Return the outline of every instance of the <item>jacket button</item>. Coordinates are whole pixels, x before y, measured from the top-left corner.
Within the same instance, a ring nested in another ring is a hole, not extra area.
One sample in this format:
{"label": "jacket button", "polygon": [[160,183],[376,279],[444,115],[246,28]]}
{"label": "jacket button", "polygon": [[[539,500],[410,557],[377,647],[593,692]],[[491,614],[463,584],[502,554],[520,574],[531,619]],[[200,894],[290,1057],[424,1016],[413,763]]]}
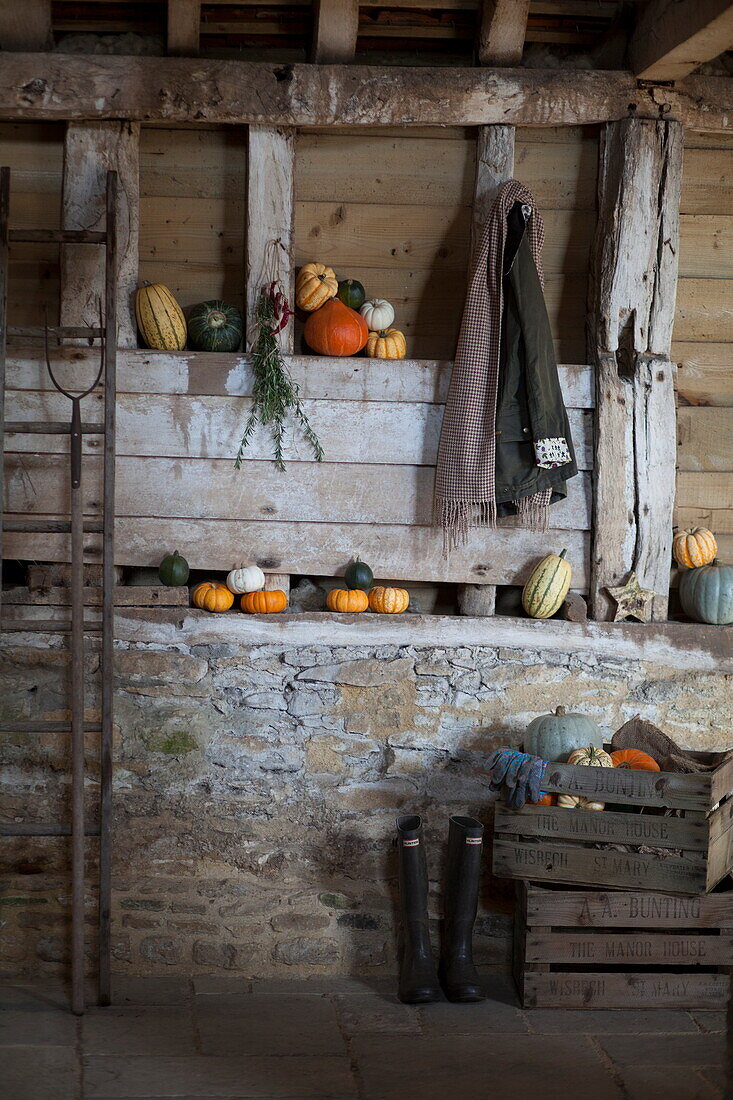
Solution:
{"label": "jacket button", "polygon": [[523,430],[523,431],[525,434],[529,434],[530,429],[528,427],[524,427]]}

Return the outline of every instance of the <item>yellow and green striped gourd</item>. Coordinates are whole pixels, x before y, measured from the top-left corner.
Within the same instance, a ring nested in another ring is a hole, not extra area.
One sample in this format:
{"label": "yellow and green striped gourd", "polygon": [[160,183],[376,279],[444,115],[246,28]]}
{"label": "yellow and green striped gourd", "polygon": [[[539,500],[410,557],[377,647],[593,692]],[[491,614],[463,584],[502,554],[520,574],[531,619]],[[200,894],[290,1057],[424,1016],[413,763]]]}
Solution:
{"label": "yellow and green striped gourd", "polygon": [[168,288],[161,284],[152,284],[146,283],[136,292],[135,309],[138,328],[147,347],[158,350],[183,350],[186,345],[187,329],[185,317],[180,306]]}
{"label": "yellow and green striped gourd", "polygon": [[566,549],[560,555],[550,554],[541,560],[532,572],[522,592],[522,605],[527,614],[534,618],[545,619],[550,617],[560,608],[569,590],[572,572],[571,564],[565,560]]}

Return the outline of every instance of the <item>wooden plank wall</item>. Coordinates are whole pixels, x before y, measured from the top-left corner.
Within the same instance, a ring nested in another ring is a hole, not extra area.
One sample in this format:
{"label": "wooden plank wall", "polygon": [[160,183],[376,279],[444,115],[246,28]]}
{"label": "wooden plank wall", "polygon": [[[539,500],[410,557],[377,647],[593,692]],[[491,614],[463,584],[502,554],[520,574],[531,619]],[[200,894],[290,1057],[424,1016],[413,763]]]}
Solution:
{"label": "wooden plank wall", "polygon": [[[12,166],[10,222],[11,228],[61,229],[61,198],[63,159],[64,125],[49,123],[0,123],[0,164]],[[59,300],[59,247],[51,244],[15,244],[10,246],[10,271],[8,309],[8,325],[42,325],[46,306],[50,324],[58,324]]]}
{"label": "wooden plank wall", "polygon": [[[454,352],[465,293],[474,177],[475,129],[443,129],[303,132],[299,135],[296,152],[295,264],[316,260],[332,265],[340,277],[354,277],[362,281],[369,295],[388,298],[396,308],[396,326],[406,332],[409,356],[417,358],[450,358]],[[594,221],[598,139],[596,128],[518,129],[515,156],[515,175],[530,186],[546,221],[545,271],[547,296],[559,362],[585,362],[585,303],[589,248]]]}
{"label": "wooden plank wall", "polygon": [[686,136],[681,207],[679,283],[672,355],[678,362],[678,462],[676,522],[686,526],[702,523],[717,532],[721,559],[733,561],[733,247],[733,136],[688,132]]}
{"label": "wooden plank wall", "polygon": [[206,299],[223,298],[242,308],[246,177],[246,130],[242,128],[199,129],[144,127],[141,132],[140,153],[140,280],[166,283],[184,308]]}

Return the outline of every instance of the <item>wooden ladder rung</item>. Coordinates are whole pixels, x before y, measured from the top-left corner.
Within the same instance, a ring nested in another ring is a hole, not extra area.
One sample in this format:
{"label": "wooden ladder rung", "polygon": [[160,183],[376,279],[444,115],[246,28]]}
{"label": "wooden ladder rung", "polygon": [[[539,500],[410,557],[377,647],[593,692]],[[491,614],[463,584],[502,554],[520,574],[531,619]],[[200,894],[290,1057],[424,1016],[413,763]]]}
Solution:
{"label": "wooden ladder rung", "polygon": [[[5,519],[2,524],[3,530],[7,533],[71,533],[71,520],[44,520],[22,519]],[[83,524],[83,533],[103,533],[103,520],[85,520]]]}
{"label": "wooden ladder rung", "polygon": [[[71,731],[71,721],[55,720],[5,720],[0,723],[0,732],[37,733],[67,733]],[[84,722],[84,732],[89,733],[99,732],[101,728],[101,720],[96,722]]]}
{"label": "wooden ladder rung", "polygon": [[[5,421],[5,431],[9,433],[24,434],[59,435],[71,434],[71,426],[69,422],[53,422]],[[104,425],[100,423],[82,422],[82,434],[104,434]]]}
{"label": "wooden ladder rung", "polygon": [[[71,824],[32,824],[0,823],[0,836],[18,837],[71,836]],[[99,836],[100,832],[99,825],[90,825],[85,827],[84,832],[85,836]]]}
{"label": "wooden ladder rung", "polygon": [[[87,339],[101,338],[105,331],[99,327],[85,326],[49,326],[47,330],[49,337]],[[46,330],[44,326],[8,326],[6,336],[20,338],[44,338]]]}
{"label": "wooden ladder rung", "polygon": [[10,229],[7,237],[11,243],[78,243],[101,244],[106,243],[106,233],[86,230],[46,230]]}

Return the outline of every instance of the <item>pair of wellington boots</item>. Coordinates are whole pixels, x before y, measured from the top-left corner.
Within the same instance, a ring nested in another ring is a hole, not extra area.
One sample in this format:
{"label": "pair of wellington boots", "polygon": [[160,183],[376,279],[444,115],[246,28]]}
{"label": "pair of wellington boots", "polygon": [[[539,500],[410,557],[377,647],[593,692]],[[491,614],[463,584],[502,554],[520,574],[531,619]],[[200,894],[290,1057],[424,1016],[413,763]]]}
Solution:
{"label": "pair of wellington boots", "polygon": [[417,814],[397,818],[400,921],[399,944],[399,998],[403,1003],[418,1004],[441,1000],[443,995],[451,1002],[478,1002],[485,998],[472,957],[472,935],[477,911],[482,851],[483,825],[474,818],[455,816],[450,817],[440,962],[437,972],[431,948],[427,913],[428,893],[428,877],[421,818]]}

